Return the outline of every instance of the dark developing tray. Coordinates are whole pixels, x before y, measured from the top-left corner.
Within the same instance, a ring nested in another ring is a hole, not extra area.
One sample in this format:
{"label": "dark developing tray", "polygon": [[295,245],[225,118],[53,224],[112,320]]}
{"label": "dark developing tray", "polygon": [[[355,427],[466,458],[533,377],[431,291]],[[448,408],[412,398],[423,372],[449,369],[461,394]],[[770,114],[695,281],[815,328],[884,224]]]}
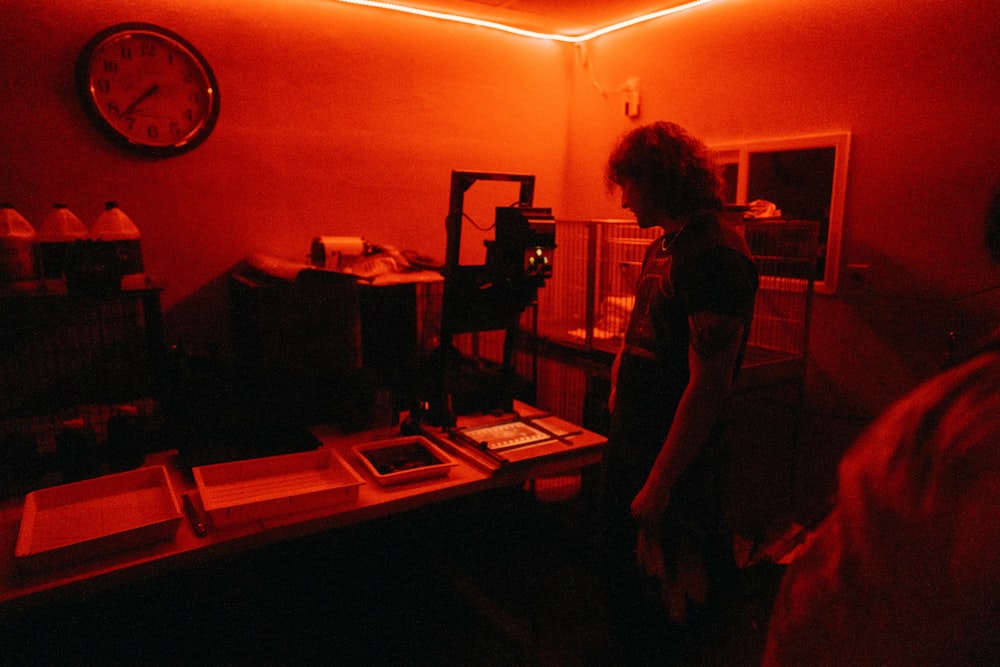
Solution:
{"label": "dark developing tray", "polygon": [[360,461],[380,484],[387,485],[412,482],[446,476],[456,464],[451,458],[427,439],[421,436],[411,436],[367,443],[354,447]]}

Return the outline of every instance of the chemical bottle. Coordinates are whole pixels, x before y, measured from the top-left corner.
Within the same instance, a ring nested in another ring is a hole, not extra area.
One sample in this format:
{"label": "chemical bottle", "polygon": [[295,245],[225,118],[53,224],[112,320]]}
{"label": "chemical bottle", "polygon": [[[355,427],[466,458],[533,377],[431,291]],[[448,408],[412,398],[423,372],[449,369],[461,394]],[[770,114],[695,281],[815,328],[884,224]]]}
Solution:
{"label": "chemical bottle", "polygon": [[66,205],[57,203],[43,221],[37,236],[40,252],[43,276],[47,278],[61,279],[65,274],[67,257],[73,244],[88,238],[88,230],[78,217],[70,211]]}
{"label": "chemical bottle", "polygon": [[37,277],[37,234],[33,226],[15,210],[11,204],[4,203],[0,205],[0,284],[32,279]]}
{"label": "chemical bottle", "polygon": [[83,418],[74,418],[63,421],[61,430],[55,435],[56,451],[56,456],[62,475],[62,482],[67,483],[79,481],[97,476],[100,471],[97,455],[96,434]]}
{"label": "chemical bottle", "polygon": [[144,269],[140,241],[140,234],[139,230],[129,217],[118,207],[116,202],[110,201],[105,204],[105,210],[96,220],[91,230],[90,237],[97,242],[114,243],[123,276],[142,274]]}
{"label": "chemical bottle", "polygon": [[107,420],[106,431],[105,458],[108,463],[111,472],[120,472],[136,468],[142,465],[146,453],[140,423],[137,405],[126,404],[117,406],[114,414]]}

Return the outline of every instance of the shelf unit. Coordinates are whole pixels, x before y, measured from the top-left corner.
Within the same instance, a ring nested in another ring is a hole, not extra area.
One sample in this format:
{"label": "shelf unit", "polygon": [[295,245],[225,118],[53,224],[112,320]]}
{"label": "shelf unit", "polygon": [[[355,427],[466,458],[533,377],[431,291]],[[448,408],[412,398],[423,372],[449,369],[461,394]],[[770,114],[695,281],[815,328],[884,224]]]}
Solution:
{"label": "shelf unit", "polygon": [[63,283],[49,281],[32,289],[19,290],[8,287],[0,291],[0,436],[33,436],[40,452],[53,451],[55,434],[66,419],[82,418],[101,442],[106,436],[107,421],[123,405],[131,405],[138,415],[153,415],[164,369],[165,351],[159,288],[146,284],[139,288],[115,290],[100,295],[68,293]]}

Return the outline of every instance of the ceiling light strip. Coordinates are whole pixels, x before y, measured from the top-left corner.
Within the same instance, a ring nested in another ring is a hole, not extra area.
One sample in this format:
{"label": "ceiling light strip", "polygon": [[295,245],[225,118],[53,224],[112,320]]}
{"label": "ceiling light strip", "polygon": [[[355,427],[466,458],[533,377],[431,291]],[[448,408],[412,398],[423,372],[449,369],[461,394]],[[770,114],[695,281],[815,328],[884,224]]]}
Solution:
{"label": "ceiling light strip", "polygon": [[566,42],[576,42],[577,38],[560,35],[541,33],[517,28],[500,23],[472,18],[455,14],[421,9],[399,4],[366,0],[336,0],[342,3],[377,8],[448,21],[494,29],[530,38],[555,40]]}
{"label": "ceiling light strip", "polygon": [[692,1],[666,9],[649,13],[627,20],[598,29],[584,35],[574,38],[574,41],[581,42],[635,25],[667,16],[700,6],[708,4],[715,0],[692,0]]}
{"label": "ceiling light strip", "polygon": [[496,22],[483,20],[450,13],[422,9],[394,3],[365,0],[336,0],[342,3],[382,9],[431,18],[488,28],[530,38],[557,41],[567,43],[581,43],[602,35],[709,3],[715,0],[695,0],[671,8],[649,13],[604,27],[582,35],[572,36],[526,30]]}

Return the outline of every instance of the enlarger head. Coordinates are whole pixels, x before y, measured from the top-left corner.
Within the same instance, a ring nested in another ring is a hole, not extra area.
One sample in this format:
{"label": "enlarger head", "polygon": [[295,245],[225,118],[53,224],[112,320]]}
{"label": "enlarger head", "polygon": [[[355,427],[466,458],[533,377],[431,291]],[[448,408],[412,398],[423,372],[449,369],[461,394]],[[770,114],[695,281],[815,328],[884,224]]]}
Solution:
{"label": "enlarger head", "polygon": [[555,245],[555,222],[550,208],[515,207],[496,208],[495,240],[487,242],[487,265],[495,279],[526,283],[525,288],[538,290],[552,274],[553,256]]}
{"label": "enlarger head", "polygon": [[[532,207],[535,176],[512,174],[472,172],[452,172],[449,215],[447,221],[448,242],[444,275],[445,279],[442,318],[442,344],[450,345],[452,334],[512,329],[516,327],[520,314],[537,300],[537,291],[552,274],[553,255],[555,247],[555,224],[551,209]],[[459,260],[465,192],[475,183],[482,180],[515,182],[519,185],[519,197],[516,205],[497,208],[493,239],[484,241],[487,250],[485,263],[480,265],[464,265]]]}

